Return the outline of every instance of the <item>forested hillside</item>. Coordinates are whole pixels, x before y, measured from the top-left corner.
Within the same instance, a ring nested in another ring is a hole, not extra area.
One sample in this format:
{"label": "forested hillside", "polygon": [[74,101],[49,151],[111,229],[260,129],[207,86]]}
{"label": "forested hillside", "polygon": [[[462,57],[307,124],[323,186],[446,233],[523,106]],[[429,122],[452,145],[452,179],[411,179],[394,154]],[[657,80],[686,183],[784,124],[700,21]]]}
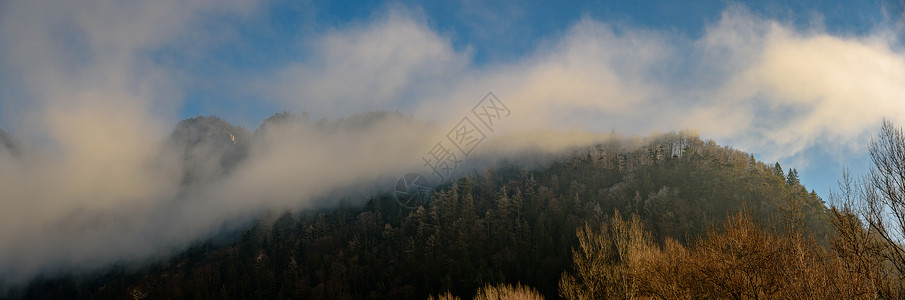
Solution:
{"label": "forested hillside", "polygon": [[662,0],[633,5],[629,1],[195,0],[0,0],[0,299],[343,299],[489,300],[706,299],[905,299],[905,128],[905,38],[905,0],[857,1],[698,1],[691,5]]}
{"label": "forested hillside", "polygon": [[516,162],[504,162],[436,188],[428,203],[413,210],[400,206],[389,193],[374,196],[363,206],[345,205],[331,210],[271,213],[234,240],[201,243],[171,260],[139,270],[122,266],[93,276],[76,276],[39,280],[16,293],[27,298],[87,297],[94,298],[197,298],[416,299],[447,292],[468,298],[486,284],[519,283],[533,287],[549,299],[558,298],[561,274],[572,269],[572,250],[579,246],[575,231],[586,224],[592,228],[609,223],[616,214],[624,218],[635,214],[657,244],[671,238],[687,245],[744,208],[764,227],[780,226],[795,211],[808,231],[824,243],[832,230],[823,201],[799,183],[795,169],[785,173],[778,164],[765,164],[746,153],[689,135],[671,133],[652,138],[644,147],[630,149],[617,139],[589,148],[575,150],[565,158],[539,169],[525,169]]}

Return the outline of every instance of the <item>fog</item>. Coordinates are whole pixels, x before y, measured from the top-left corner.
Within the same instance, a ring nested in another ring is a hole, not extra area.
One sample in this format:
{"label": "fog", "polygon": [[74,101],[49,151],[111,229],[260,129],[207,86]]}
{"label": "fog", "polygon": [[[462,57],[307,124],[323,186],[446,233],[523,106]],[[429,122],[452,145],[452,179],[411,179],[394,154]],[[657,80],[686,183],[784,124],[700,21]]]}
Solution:
{"label": "fog", "polygon": [[[41,274],[93,270],[121,262],[129,263],[165,258],[195,242],[272,210],[326,209],[337,203],[323,197],[342,190],[359,191],[359,195],[391,189],[396,178],[407,172],[427,172],[422,159],[465,116],[478,121],[472,110],[490,90],[512,111],[491,127],[476,123],[487,137],[468,160],[479,161],[519,156],[525,150],[553,153],[605,140],[612,129],[631,135],[688,128],[741,149],[757,152],[766,160],[797,158],[815,146],[861,152],[865,137],[883,117],[905,116],[905,54],[893,37],[901,33],[900,23],[880,24],[867,36],[840,36],[824,32],[819,26],[800,28],[752,14],[740,6],[731,6],[699,37],[689,37],[586,18],[522,58],[509,62],[474,66],[471,50],[454,48],[450,37],[432,28],[417,9],[393,6],[376,13],[367,21],[334,28],[298,41],[309,49],[304,59],[290,60],[274,71],[221,81],[239,85],[222,87],[256,95],[272,106],[331,120],[376,110],[405,112],[379,114],[363,124],[308,120],[275,122],[265,127],[206,131],[208,136],[232,136],[229,141],[199,143],[192,149],[171,139],[188,82],[206,81],[161,62],[158,50],[178,48],[190,57],[236,37],[212,29],[219,18],[253,19],[263,16],[260,2],[202,0],[125,3],[118,1],[16,1],[0,3],[0,125],[10,137],[0,133],[0,277],[15,285]],[[222,154],[243,142],[234,165],[223,166]]]}

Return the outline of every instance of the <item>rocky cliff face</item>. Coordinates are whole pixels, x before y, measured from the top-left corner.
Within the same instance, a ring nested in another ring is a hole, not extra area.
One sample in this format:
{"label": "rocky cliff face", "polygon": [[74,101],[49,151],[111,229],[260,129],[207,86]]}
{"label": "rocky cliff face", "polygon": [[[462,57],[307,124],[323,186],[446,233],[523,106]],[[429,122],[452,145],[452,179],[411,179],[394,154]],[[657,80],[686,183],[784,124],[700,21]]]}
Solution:
{"label": "rocky cliff face", "polygon": [[180,121],[170,135],[168,144],[180,154],[184,165],[183,185],[197,184],[228,174],[236,164],[243,160],[247,156],[250,143],[250,133],[244,128],[234,126],[219,118],[211,116],[206,117],[200,116]]}
{"label": "rocky cliff face", "polygon": [[6,132],[0,129],[0,152],[7,152],[13,155],[19,155],[21,150],[19,145],[17,141],[10,135]]}

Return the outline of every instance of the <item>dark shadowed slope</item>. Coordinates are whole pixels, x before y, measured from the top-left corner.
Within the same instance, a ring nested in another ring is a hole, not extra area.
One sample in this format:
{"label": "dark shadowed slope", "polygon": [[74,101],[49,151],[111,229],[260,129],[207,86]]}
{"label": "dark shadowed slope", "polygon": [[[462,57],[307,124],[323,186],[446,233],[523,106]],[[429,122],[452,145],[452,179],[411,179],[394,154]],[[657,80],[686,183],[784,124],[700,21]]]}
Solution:
{"label": "dark shadowed slope", "polygon": [[576,245],[575,230],[584,223],[598,224],[607,222],[617,210],[622,215],[637,214],[658,242],[671,237],[687,243],[745,207],[765,226],[780,225],[775,218],[784,218],[790,207],[801,211],[803,226],[820,238],[831,231],[822,200],[794,181],[748,154],[691,136],[671,134],[656,137],[639,149],[626,149],[623,142],[614,141],[581,150],[542,168],[526,169],[515,162],[503,163],[459,179],[456,184],[438,186],[429,203],[416,209],[401,208],[388,193],[373,196],[364,207],[343,206],[327,211],[277,214],[260,222],[227,247],[203,242],[170,261],[135,272],[109,273],[93,281],[76,278],[32,284],[19,295],[114,298],[283,298],[354,299],[365,298],[412,299],[448,291],[458,295],[470,295],[486,284],[518,282],[532,286],[550,298],[556,298],[559,276],[569,267],[571,251]]}

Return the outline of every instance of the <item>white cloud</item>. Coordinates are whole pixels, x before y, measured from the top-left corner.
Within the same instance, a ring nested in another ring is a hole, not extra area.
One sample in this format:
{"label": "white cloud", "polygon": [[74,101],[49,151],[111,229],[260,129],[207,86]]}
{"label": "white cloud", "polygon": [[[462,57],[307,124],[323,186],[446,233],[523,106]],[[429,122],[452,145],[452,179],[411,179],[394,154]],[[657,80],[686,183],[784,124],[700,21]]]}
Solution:
{"label": "white cloud", "polygon": [[[319,53],[342,53],[336,56],[317,55],[315,61],[292,65],[280,77],[283,81],[274,88],[292,95],[279,98],[291,102],[301,98],[299,107],[331,106],[334,110],[353,111],[359,107],[391,109],[413,105],[416,115],[453,122],[491,89],[515,111],[510,128],[581,128],[606,131],[611,128],[632,133],[697,128],[702,134],[761,154],[768,160],[788,159],[810,148],[841,144],[857,152],[863,134],[873,128],[881,117],[899,115],[903,107],[903,53],[886,41],[889,31],[862,37],[836,36],[815,28],[804,31],[774,20],[760,18],[739,7],[729,7],[718,22],[707,27],[701,37],[695,40],[649,30],[615,26],[584,18],[562,37],[548,42],[532,54],[511,63],[462,67],[467,53],[456,53],[449,41],[430,29],[425,23],[395,12],[389,19],[372,23],[364,28],[332,31],[317,42]],[[382,53],[402,53],[412,57],[401,63]],[[417,76],[421,70],[437,70],[429,76]],[[396,50],[371,52],[368,48]],[[399,101],[403,95],[415,103]],[[399,66],[387,70],[386,63]]]}
{"label": "white cloud", "polygon": [[22,157],[0,156],[0,278],[11,281],[25,279],[45,270],[70,266],[93,267],[127,257],[139,257],[162,248],[146,246],[149,241],[136,234],[156,227],[136,217],[159,208],[162,201],[173,197],[178,181],[179,166],[175,164],[153,165],[169,126],[165,121],[176,107],[179,85],[168,78],[174,74],[154,62],[153,51],[190,35],[201,34],[194,28],[200,14],[245,14],[252,6],[240,1],[164,1],[142,2],[103,1],[36,1],[4,2],[0,18],[0,56],[4,93],[0,100],[3,110],[3,124],[10,126],[25,146]]}
{"label": "white cloud", "polygon": [[414,92],[425,90],[425,83],[432,87],[461,71],[467,61],[468,53],[457,53],[451,49],[449,39],[436,34],[413,17],[413,12],[401,10],[392,10],[370,24],[329,31],[312,44],[310,56],[284,69],[274,77],[268,77],[261,82],[271,94],[289,107],[316,112],[320,115],[340,116],[355,112],[399,106]]}

